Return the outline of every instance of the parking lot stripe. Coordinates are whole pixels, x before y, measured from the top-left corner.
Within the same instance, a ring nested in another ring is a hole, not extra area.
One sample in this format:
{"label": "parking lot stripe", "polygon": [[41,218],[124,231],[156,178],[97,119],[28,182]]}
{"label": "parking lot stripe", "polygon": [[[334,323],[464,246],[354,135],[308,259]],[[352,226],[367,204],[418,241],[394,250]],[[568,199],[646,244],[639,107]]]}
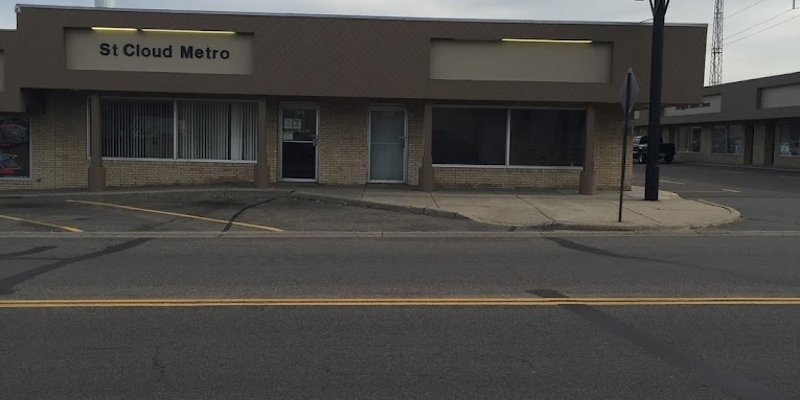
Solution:
{"label": "parking lot stripe", "polygon": [[764,297],[742,298],[732,297],[730,298],[294,298],[281,298],[221,299],[217,298],[201,299],[44,299],[32,300],[0,300],[0,309],[37,308],[157,308],[211,307],[423,307],[544,307],[578,305],[611,307],[628,306],[776,306],[800,305],[800,298],[792,297]]}
{"label": "parking lot stripe", "polygon": [[80,229],[68,226],[54,224],[38,221],[16,217],[7,215],[0,215],[0,219],[4,219],[34,225],[46,227],[53,228],[69,232],[78,233],[84,232]]}
{"label": "parking lot stripe", "polygon": [[122,205],[118,204],[80,200],[66,200],[66,202],[71,203],[98,206],[122,209],[132,211],[149,213],[191,219],[207,222],[244,227],[275,232],[283,232],[283,230],[278,228],[267,226],[247,223],[243,222],[231,221],[194,215],[157,210]]}

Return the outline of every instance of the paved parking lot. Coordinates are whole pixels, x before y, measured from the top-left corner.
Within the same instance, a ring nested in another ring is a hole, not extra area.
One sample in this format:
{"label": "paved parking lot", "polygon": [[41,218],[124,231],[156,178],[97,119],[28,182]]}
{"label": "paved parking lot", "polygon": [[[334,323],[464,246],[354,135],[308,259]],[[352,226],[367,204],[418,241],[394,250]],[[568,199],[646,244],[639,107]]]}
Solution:
{"label": "paved parking lot", "polygon": [[402,231],[478,231],[503,229],[466,220],[445,218],[397,211],[382,210],[304,199],[276,193],[247,193],[221,195],[217,193],[188,192],[153,196],[128,194],[93,196],[51,196],[16,198],[0,198],[0,231],[13,232],[205,232],[213,231],[222,232],[256,231],[268,232],[295,231],[346,231],[351,232]]}
{"label": "paved parking lot", "polygon": [[[680,164],[660,164],[661,189],[674,192],[687,199],[701,199],[732,207],[740,211],[743,217],[741,221],[724,226],[720,229],[732,230],[796,231],[800,229],[800,171],[790,171],[752,168]],[[643,186],[645,166],[636,164],[634,168],[633,184]]]}

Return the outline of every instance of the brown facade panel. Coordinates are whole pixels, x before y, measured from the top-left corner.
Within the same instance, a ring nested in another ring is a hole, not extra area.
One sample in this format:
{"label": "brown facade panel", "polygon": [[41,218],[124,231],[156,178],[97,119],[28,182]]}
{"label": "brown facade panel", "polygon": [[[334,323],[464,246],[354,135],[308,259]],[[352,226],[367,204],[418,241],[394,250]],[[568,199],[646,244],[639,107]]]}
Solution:
{"label": "brown facade panel", "polygon": [[[16,35],[27,44],[7,60],[10,81],[22,88],[218,95],[337,97],[362,98],[614,103],[618,101],[618,88],[628,68],[633,66],[642,84],[641,98],[648,98],[650,26],[641,24],[439,20],[387,18],[219,14],[21,6]],[[236,31],[253,36],[254,73],[250,75],[214,75],[181,73],[68,70],[65,43],[65,28],[88,28],[99,26],[115,27]],[[431,39],[450,39],[480,41],[498,41],[504,38],[583,39],[612,44],[611,83],[466,81],[443,81],[429,79]],[[706,34],[706,26],[670,25],[666,31],[664,100],[668,103],[689,103],[699,101],[699,89],[702,85]]]}

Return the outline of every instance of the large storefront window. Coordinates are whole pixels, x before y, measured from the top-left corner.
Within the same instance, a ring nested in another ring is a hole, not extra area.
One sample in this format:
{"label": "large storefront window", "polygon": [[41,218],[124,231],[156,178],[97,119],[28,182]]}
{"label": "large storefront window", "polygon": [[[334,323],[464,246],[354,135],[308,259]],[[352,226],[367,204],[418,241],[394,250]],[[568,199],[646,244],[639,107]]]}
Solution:
{"label": "large storefront window", "polygon": [[116,99],[103,99],[101,106],[101,120],[103,140],[103,156],[113,158],[234,161],[255,161],[256,145],[257,104],[253,103],[214,101],[183,101]]}
{"label": "large storefront window", "polygon": [[740,154],[743,152],[745,131],[745,126],[742,124],[733,124],[729,125],[715,125],[712,140],[712,152],[715,153]]}
{"label": "large storefront window", "polygon": [[506,165],[506,137],[507,109],[495,108],[482,109],[478,108],[433,108],[433,148],[432,155],[435,164],[491,165]]}
{"label": "large storefront window", "polygon": [[30,141],[30,125],[28,120],[24,118],[10,117],[4,117],[0,116],[0,179],[9,178],[18,178],[25,179],[30,178],[30,161],[31,156]]}
{"label": "large storefront window", "polygon": [[697,126],[692,127],[686,126],[679,127],[677,142],[675,143],[678,151],[685,152],[700,152],[701,134],[701,128]]}
{"label": "large storefront window", "polygon": [[584,154],[585,122],[585,110],[573,110],[512,108],[477,108],[435,107],[433,113],[433,160],[434,164],[505,166],[581,166]]}
{"label": "large storefront window", "polygon": [[781,156],[800,156],[800,121],[795,121],[793,122],[789,122],[779,123],[778,126],[780,136],[779,149]]}
{"label": "large storefront window", "polygon": [[511,140],[509,165],[522,166],[571,166],[582,165],[584,155],[585,121],[585,112],[580,110],[511,109],[511,123],[510,136]]}

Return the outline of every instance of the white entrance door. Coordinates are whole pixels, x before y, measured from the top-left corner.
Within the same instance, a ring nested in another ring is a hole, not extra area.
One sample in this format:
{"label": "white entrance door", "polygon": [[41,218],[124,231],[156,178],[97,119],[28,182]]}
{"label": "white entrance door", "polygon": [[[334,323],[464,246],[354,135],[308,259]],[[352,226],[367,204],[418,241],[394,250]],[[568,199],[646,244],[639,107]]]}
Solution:
{"label": "white entrance door", "polygon": [[381,106],[370,107],[369,120],[369,181],[377,183],[404,183],[406,174],[407,144],[407,132],[406,111],[404,107]]}

